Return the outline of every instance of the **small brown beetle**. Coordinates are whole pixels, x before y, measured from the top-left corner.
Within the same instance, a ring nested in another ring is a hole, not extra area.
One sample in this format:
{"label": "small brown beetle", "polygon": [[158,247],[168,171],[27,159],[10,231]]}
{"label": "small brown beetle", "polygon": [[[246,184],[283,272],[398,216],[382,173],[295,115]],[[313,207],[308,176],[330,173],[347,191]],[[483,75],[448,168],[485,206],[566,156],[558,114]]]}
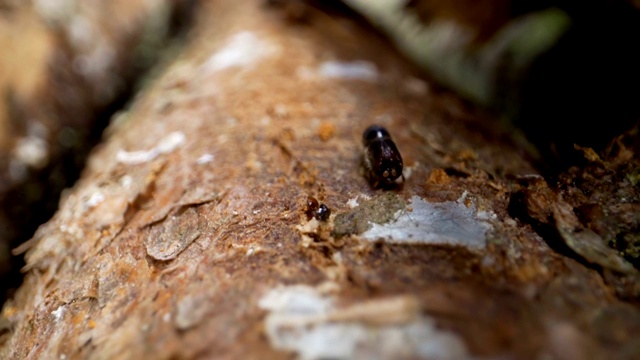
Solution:
{"label": "small brown beetle", "polygon": [[319,206],[317,199],[311,196],[308,196],[307,199],[306,204],[305,213],[307,217],[307,220],[312,220],[310,219],[314,217],[318,210]]}
{"label": "small brown beetle", "polygon": [[369,181],[373,188],[377,188],[381,185],[385,186],[394,184],[400,176],[404,183],[403,166],[403,161],[400,153],[387,130],[383,127],[376,125],[371,125],[363,132],[364,156],[364,161]]}

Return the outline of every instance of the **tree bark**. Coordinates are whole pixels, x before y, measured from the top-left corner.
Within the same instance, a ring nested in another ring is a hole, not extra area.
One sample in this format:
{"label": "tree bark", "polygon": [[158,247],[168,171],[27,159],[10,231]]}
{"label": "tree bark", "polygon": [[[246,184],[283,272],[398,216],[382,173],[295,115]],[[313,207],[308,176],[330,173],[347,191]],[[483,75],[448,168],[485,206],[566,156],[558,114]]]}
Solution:
{"label": "tree bark", "polygon": [[173,16],[188,8],[187,1],[98,1],[90,3],[71,0],[59,2],[39,1],[3,1],[0,5],[0,44],[5,49],[0,58],[0,301],[5,301],[5,291],[18,285],[16,273],[21,266],[19,259],[10,257],[10,250],[31,237],[38,226],[50,218],[56,210],[61,191],[74,184],[92,146],[97,143],[108,118],[130,93],[135,79],[152,64],[158,53],[160,45],[165,44],[175,28],[172,23]]}
{"label": "tree bark", "polygon": [[[632,358],[637,347],[638,308],[618,300],[597,271],[553,251],[529,226],[512,219],[507,210],[514,177],[536,173],[515,146],[484,127],[492,118],[427,80],[366,25],[309,9],[290,23],[290,14],[256,1],[205,1],[187,46],[139,95],[128,110],[113,119],[103,143],[92,154],[80,181],[62,199],[58,213],[18,250],[26,252],[25,283],[3,309],[6,331],[0,343],[0,356],[10,359],[55,358],[125,359],[218,358],[364,358],[468,358],[477,357]],[[404,183],[389,188],[373,189],[364,175],[362,133],[373,122],[387,127],[404,160]],[[331,208],[328,221],[317,220],[306,206],[309,195]]]}

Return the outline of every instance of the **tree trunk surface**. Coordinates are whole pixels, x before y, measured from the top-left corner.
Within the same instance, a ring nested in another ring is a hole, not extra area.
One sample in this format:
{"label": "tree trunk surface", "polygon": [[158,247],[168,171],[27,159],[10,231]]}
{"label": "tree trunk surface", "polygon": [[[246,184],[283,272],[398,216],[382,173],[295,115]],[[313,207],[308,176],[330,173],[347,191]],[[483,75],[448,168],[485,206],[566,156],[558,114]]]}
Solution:
{"label": "tree trunk surface", "polygon": [[[94,150],[80,180],[63,197],[57,214],[17,251],[26,251],[25,282],[12,299],[4,305],[0,357],[8,359],[127,359],[226,358],[230,359],[411,358],[440,359],[488,358],[620,359],[637,357],[640,314],[636,305],[620,300],[600,272],[582,262],[555,252],[530,226],[512,218],[508,209],[516,178],[536,179],[535,171],[519,150],[498,132],[485,129],[491,117],[431,83],[366,25],[311,10],[304,14],[283,13],[258,1],[205,1],[198,10],[197,21],[185,47],[147,85],[125,111],[114,117],[102,144]],[[362,131],[373,123],[388,129],[404,160],[404,182],[390,188],[372,189],[363,166]],[[309,195],[332,210],[327,221],[306,206]]]}
{"label": "tree trunk surface", "polygon": [[18,285],[16,270],[21,267],[21,258],[10,256],[11,250],[31,237],[38,226],[50,218],[57,208],[58,200],[63,189],[72,185],[77,178],[90,150],[98,141],[111,113],[121,105],[132,90],[134,79],[152,64],[158,53],[175,29],[172,19],[188,9],[187,0],[167,1],[102,1],[88,2],[72,1],[1,1],[0,6],[0,45],[6,50],[0,56],[0,300],[4,302],[6,292]]}

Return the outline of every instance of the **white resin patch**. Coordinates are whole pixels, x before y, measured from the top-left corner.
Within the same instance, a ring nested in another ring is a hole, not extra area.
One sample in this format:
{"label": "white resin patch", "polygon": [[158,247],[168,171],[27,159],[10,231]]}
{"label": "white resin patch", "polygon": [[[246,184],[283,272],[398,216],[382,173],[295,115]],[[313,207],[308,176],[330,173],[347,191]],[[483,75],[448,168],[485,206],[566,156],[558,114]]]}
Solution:
{"label": "white resin patch", "polygon": [[374,241],[381,239],[387,242],[396,243],[415,243],[460,245],[475,249],[485,248],[486,242],[485,232],[490,228],[490,224],[478,218],[475,207],[467,207],[462,203],[454,202],[430,203],[417,196],[413,196],[411,206],[413,210],[404,212],[393,222],[381,225],[374,223],[372,228],[361,234],[363,238]]}

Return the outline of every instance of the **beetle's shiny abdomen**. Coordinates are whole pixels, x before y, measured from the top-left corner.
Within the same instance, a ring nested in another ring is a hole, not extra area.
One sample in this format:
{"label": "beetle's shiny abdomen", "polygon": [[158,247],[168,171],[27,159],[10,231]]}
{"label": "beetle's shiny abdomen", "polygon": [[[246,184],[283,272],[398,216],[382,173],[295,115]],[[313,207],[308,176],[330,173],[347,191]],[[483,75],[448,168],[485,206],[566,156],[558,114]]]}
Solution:
{"label": "beetle's shiny abdomen", "polygon": [[369,177],[369,181],[375,188],[382,184],[390,184],[395,182],[398,178],[402,176],[403,166],[403,162],[400,153],[387,130],[379,125],[372,125],[366,129],[363,135],[363,142],[365,149],[364,158]]}

